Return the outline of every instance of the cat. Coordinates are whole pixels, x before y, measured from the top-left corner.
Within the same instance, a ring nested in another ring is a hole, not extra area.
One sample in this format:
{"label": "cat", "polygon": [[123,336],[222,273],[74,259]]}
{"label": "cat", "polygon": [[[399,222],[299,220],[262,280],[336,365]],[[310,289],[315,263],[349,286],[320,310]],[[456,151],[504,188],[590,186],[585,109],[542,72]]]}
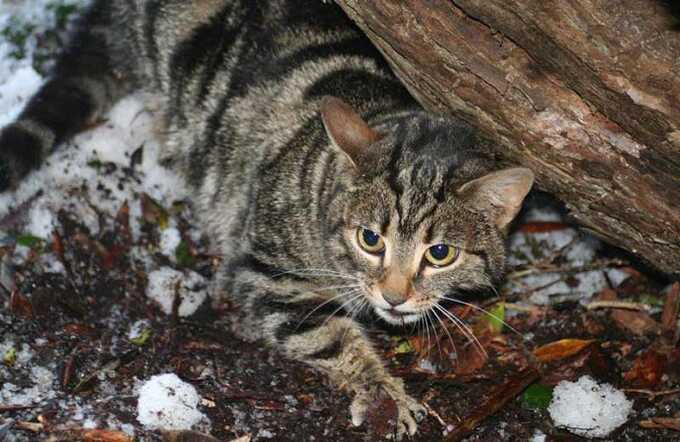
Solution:
{"label": "cat", "polygon": [[497,170],[493,161],[483,153],[490,143],[465,122],[424,112],[395,77],[371,43],[351,23],[337,6],[312,0],[94,0],[47,81],[15,121],[0,132],[0,156],[6,186],[15,186],[27,173],[37,167],[55,146],[97,121],[116,100],[139,88],[155,94],[162,102],[163,160],[186,176],[202,225],[224,257],[216,277],[215,292],[239,307],[231,328],[245,339],[268,343],[288,357],[309,363],[352,396],[350,414],[353,425],[362,425],[369,405],[386,394],[397,403],[396,436],[413,435],[426,409],[406,392],[402,380],[389,374],[359,322],[363,316],[375,316],[393,327],[427,321],[445,299],[459,292],[494,286],[504,275],[504,234],[533,184],[533,172],[520,167]]}

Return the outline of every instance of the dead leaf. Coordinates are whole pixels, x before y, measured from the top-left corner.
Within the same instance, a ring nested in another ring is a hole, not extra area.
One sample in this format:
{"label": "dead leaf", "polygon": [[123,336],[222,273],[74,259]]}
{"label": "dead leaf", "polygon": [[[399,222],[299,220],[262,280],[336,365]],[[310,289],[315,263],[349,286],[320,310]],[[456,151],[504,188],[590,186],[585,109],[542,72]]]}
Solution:
{"label": "dead leaf", "polygon": [[83,324],[73,323],[64,325],[64,332],[71,335],[80,336],[95,335],[96,331],[93,328]]}
{"label": "dead leaf", "polygon": [[132,242],[132,236],[130,231],[129,214],[129,206],[127,201],[125,201],[118,211],[115,218],[116,227],[117,235],[117,239],[120,243],[128,245]]}
{"label": "dead leaf", "polygon": [[457,361],[455,365],[454,372],[456,375],[461,376],[471,375],[481,369],[486,363],[488,359],[488,355],[475,346],[474,345],[463,348],[459,348],[457,351]]}
{"label": "dead leaf", "polygon": [[550,222],[536,221],[526,223],[520,226],[518,230],[522,232],[529,233],[543,233],[557,231],[566,229],[571,227],[567,224],[559,222]]}
{"label": "dead leaf", "polygon": [[83,442],[131,442],[134,440],[129,435],[123,432],[119,431],[96,429],[91,430],[85,430],[83,434]]}
{"label": "dead leaf", "polygon": [[366,416],[367,423],[371,432],[382,439],[386,436],[393,433],[396,427],[398,416],[398,410],[396,402],[384,392],[380,397],[368,405]]}
{"label": "dead leaf", "polygon": [[142,213],[144,220],[149,223],[158,225],[162,231],[164,229],[168,226],[168,220],[169,216],[166,210],[146,193],[142,193],[141,197]]}
{"label": "dead leaf", "polygon": [[27,319],[33,319],[33,309],[31,301],[25,296],[21,294],[18,290],[14,290],[11,294],[10,299],[10,311],[15,315],[22,318]]}
{"label": "dead leaf", "polygon": [[53,253],[63,260],[64,254],[64,247],[62,239],[58,232],[54,231],[52,237],[52,242],[51,246]]}
{"label": "dead leaf", "polygon": [[593,343],[595,340],[567,339],[563,339],[542,346],[534,350],[534,356],[544,363],[562,359],[575,355]]}
{"label": "dead leaf", "polygon": [[218,439],[206,434],[193,431],[163,431],[163,441],[166,442],[218,442]]}
{"label": "dead leaf", "polygon": [[624,379],[632,383],[635,388],[652,388],[658,385],[664,372],[666,364],[666,358],[652,349],[640,355],[635,361],[632,368],[624,374]]}
{"label": "dead leaf", "polygon": [[620,309],[616,309],[611,312],[611,317],[620,328],[627,330],[636,335],[641,336],[652,333],[658,333],[660,330],[660,325],[648,313],[641,311],[626,310]]}
{"label": "dead leaf", "polygon": [[664,307],[661,320],[662,328],[665,334],[672,339],[676,334],[678,317],[680,306],[680,282],[675,282],[666,296]]}

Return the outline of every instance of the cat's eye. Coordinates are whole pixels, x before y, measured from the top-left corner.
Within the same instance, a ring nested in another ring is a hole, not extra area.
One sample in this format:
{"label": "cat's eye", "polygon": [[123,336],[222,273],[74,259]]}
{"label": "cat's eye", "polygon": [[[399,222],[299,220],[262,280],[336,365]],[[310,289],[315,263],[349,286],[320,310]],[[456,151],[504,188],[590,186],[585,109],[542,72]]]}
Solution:
{"label": "cat's eye", "polygon": [[459,248],[444,244],[437,244],[427,249],[424,256],[428,264],[435,267],[444,267],[449,265],[456,261],[460,253]]}
{"label": "cat's eye", "polygon": [[369,253],[378,255],[382,253],[385,249],[385,244],[382,236],[375,232],[365,228],[361,227],[357,229],[357,240],[361,248],[365,251]]}

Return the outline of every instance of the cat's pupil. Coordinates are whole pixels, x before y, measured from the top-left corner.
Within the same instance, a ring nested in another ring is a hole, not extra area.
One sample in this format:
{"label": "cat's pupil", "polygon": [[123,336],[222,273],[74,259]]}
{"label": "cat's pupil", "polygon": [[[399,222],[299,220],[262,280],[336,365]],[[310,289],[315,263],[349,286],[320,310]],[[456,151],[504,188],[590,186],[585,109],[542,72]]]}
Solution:
{"label": "cat's pupil", "polygon": [[363,239],[366,245],[371,246],[375,246],[378,244],[380,237],[381,236],[371,230],[365,229],[363,231]]}
{"label": "cat's pupil", "polygon": [[432,246],[430,249],[430,253],[433,258],[437,260],[442,260],[446,258],[449,254],[449,248],[448,246],[443,244],[439,244],[439,245]]}

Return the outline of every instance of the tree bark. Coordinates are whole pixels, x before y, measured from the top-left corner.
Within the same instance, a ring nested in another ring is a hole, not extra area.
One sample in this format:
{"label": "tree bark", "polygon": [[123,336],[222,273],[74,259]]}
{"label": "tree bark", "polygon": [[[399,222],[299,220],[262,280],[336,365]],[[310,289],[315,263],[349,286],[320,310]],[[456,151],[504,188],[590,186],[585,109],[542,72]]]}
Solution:
{"label": "tree bark", "polygon": [[539,187],[562,199],[576,220],[608,241],[638,255],[663,272],[677,276],[680,272],[680,37],[673,18],[659,1],[637,0],[336,0],[385,55],[395,72],[423,106],[434,112],[454,114],[471,122],[500,144],[499,155],[507,162],[523,164],[536,172]]}

